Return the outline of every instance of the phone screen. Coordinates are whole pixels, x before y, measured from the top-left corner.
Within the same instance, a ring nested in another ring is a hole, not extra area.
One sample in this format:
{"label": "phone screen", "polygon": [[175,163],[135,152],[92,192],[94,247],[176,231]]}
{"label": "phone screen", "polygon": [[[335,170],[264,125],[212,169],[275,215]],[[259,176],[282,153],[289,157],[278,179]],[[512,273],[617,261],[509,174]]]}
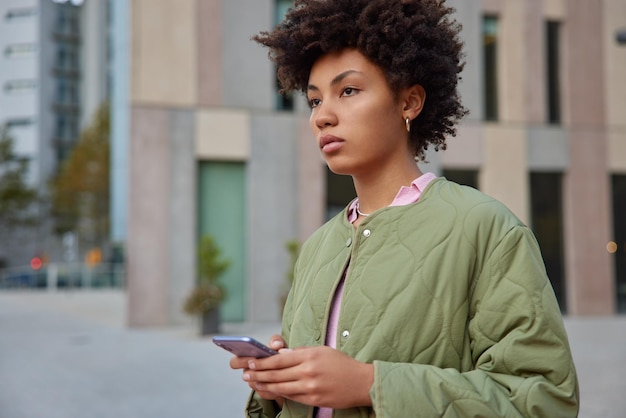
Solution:
{"label": "phone screen", "polygon": [[277,352],[251,337],[243,336],[214,336],[213,341],[215,344],[239,357],[247,357],[262,358],[277,354]]}

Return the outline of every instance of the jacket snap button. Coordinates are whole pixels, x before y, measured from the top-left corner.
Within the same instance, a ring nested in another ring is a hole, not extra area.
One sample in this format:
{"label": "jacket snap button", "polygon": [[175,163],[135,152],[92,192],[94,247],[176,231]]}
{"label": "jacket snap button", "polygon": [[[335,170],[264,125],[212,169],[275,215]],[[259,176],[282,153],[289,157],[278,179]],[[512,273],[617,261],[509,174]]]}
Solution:
{"label": "jacket snap button", "polygon": [[363,231],[363,236],[367,238],[368,237],[371,235],[371,231],[368,229],[367,229]]}
{"label": "jacket snap button", "polygon": [[346,242],[346,247],[349,247],[351,245],[352,241],[351,237],[350,239],[349,237]]}
{"label": "jacket snap button", "polygon": [[342,333],[342,337],[344,338],[348,338],[350,334],[351,333],[347,330],[344,330]]}

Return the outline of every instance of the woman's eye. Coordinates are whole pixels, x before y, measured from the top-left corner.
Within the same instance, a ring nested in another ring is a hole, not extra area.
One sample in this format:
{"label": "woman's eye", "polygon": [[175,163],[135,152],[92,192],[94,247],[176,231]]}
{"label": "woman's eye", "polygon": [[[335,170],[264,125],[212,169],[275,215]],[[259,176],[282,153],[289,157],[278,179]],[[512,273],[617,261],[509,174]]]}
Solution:
{"label": "woman's eye", "polygon": [[356,94],[357,90],[354,88],[350,87],[346,87],[343,91],[343,96],[351,96],[355,94]]}
{"label": "woman's eye", "polygon": [[309,100],[309,106],[312,108],[317,107],[321,102],[321,100],[316,98]]}

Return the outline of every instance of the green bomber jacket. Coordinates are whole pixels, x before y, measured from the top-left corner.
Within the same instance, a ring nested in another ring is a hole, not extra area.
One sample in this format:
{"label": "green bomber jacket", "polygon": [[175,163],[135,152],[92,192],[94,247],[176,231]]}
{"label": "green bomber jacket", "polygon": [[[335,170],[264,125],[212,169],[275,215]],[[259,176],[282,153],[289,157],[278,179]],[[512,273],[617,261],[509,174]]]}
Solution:
{"label": "green bomber jacket", "polygon": [[[502,204],[476,190],[440,178],[431,182],[417,203],[404,206],[383,208],[368,216],[356,229],[347,219],[347,208],[315,232],[304,244],[295,268],[295,279],[284,310],[282,334],[289,347],[323,345],[334,292],[348,265],[337,333],[337,349],[360,361],[374,364],[374,383],[369,393],[374,406],[335,410],[335,418],[480,417],[576,417],[578,410],[578,383],[567,337],[558,305],[545,271],[538,245],[531,231]],[[313,417],[313,407],[286,400],[281,411],[274,402],[262,400],[252,391],[246,411],[249,418],[282,417]]]}

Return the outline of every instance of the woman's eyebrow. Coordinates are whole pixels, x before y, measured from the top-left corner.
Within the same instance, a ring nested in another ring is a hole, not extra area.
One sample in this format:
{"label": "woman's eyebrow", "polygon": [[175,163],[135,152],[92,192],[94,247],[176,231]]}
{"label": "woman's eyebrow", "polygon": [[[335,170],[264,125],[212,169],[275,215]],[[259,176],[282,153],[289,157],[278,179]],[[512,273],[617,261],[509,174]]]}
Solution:
{"label": "woman's eyebrow", "polygon": [[[348,70],[339,74],[335,77],[333,79],[330,84],[333,86],[339,83],[348,76],[356,73],[357,74],[363,74],[359,71],[355,70]],[[318,87],[312,84],[307,85],[307,90],[312,90],[319,91]]]}

